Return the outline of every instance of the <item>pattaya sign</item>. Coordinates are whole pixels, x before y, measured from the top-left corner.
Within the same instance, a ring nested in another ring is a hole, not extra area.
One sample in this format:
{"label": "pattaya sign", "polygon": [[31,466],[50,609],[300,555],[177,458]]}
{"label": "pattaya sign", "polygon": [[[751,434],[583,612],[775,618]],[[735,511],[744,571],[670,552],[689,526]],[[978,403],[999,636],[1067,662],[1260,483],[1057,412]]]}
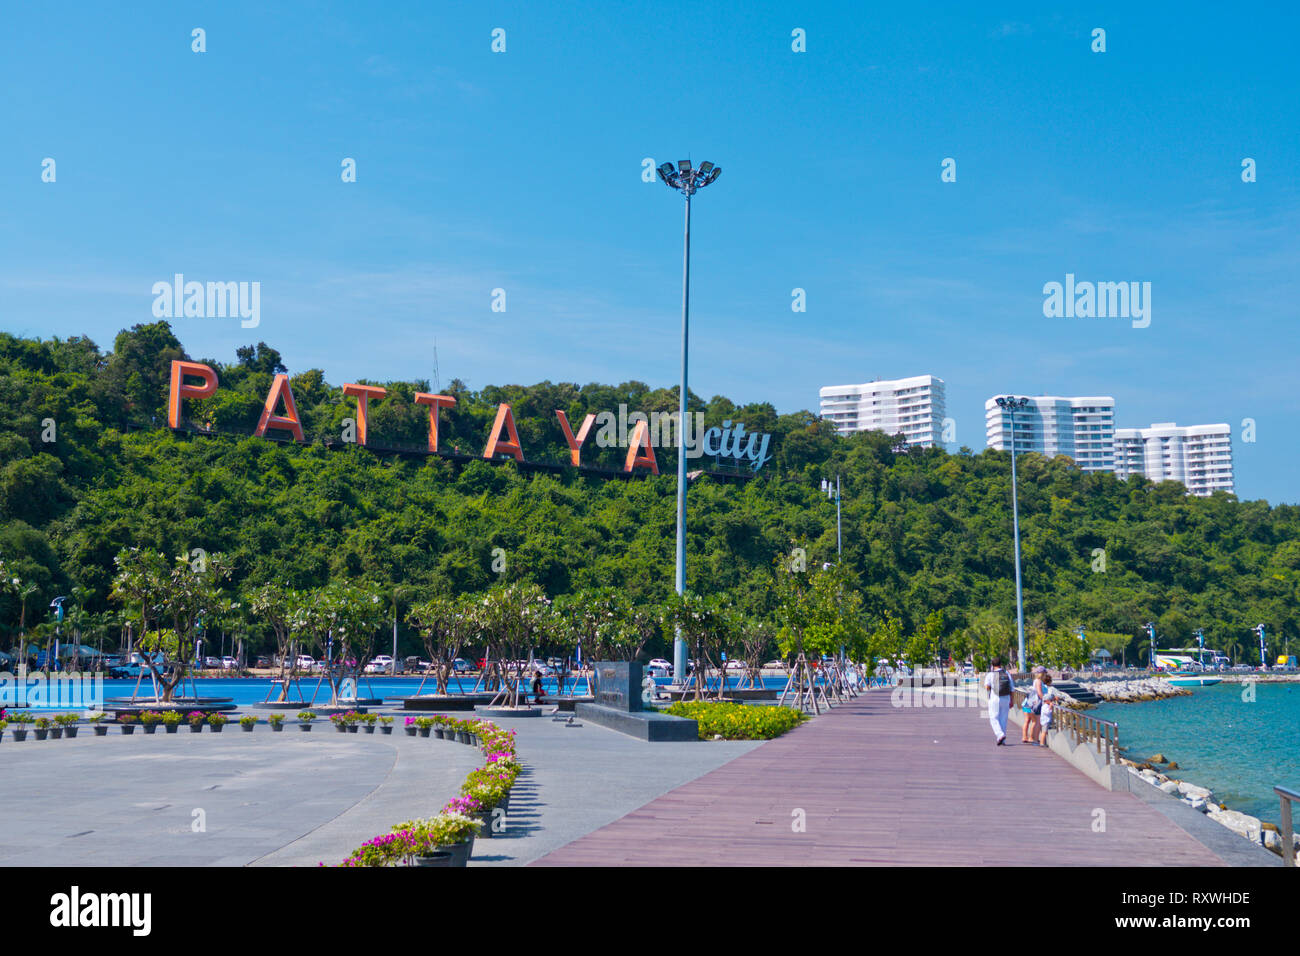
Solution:
{"label": "pattaya sign", "polygon": [[[570,464],[582,467],[581,453],[596,426],[596,444],[600,447],[626,444],[628,449],[623,469],[628,474],[640,468],[659,475],[654,447],[675,447],[683,441],[689,457],[731,458],[757,472],[770,458],[771,434],[746,432],[743,423],[724,422],[724,427],[702,428],[702,415],[696,417],[695,440],[691,440],[689,415],[685,430],[677,430],[678,442],[671,439],[678,416],[661,413],[627,415],[625,407],[621,407],[616,433],[614,413],[587,414],[575,434],[563,409],[555,412],[569,450]],[[185,399],[204,399],[214,394],[219,384],[215,370],[206,364],[186,361],[172,361],[167,424],[174,429],[180,429]],[[289,432],[297,442],[306,441],[287,374],[275,375],[254,434],[264,438],[270,429]],[[489,460],[506,454],[523,463],[525,459],[510,404],[500,403],[482,457]],[[369,444],[368,418],[369,400],[384,398],[388,390],[377,386],[348,383],[341,386],[344,395],[356,398],[355,443],[365,446]],[[439,453],[439,410],[456,406],[456,397],[417,392],[413,402],[429,407],[428,452]],[[632,424],[630,437],[625,431]]]}

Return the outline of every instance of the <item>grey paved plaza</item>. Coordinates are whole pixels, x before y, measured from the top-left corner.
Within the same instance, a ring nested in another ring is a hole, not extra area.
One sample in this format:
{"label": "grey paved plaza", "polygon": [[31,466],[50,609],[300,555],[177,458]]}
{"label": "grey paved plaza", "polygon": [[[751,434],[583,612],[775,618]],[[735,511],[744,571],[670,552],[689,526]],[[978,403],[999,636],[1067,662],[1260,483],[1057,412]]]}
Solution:
{"label": "grey paved plaza", "polygon": [[[264,724],[246,734],[233,722],[220,734],[189,732],[122,735],[116,725],[101,739],[84,726],[76,739],[15,742],[7,732],[0,744],[0,796],[7,810],[0,832],[0,863],[9,865],[214,866],[286,866],[337,863],[361,842],[408,818],[435,814],[483,758],[476,748],[430,738],[406,737],[399,727],[393,735],[339,734],[327,722],[304,734],[290,723],[276,735]],[[517,864],[532,861],[759,745],[748,742],[645,743],[595,725],[568,727],[544,717],[496,722],[518,731],[518,749],[524,771],[514,791],[504,833],[476,843],[472,865]]]}

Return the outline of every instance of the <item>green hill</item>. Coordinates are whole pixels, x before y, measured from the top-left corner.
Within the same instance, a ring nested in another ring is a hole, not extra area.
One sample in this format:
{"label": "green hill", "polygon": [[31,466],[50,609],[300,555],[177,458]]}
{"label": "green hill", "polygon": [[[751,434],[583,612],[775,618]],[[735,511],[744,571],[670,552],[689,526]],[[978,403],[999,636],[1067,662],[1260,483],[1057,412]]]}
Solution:
{"label": "green hill", "polygon": [[[502,580],[534,580],[551,595],[611,584],[644,601],[660,601],[672,590],[676,483],[672,451],[657,449],[662,477],[602,478],[567,468],[541,470],[348,446],[332,447],[356,404],[314,369],[290,377],[308,444],[252,438],[269,386],[286,361],[265,343],[240,350],[230,364],[205,359],[221,376],[217,395],[189,405],[190,419],[210,425],[214,434],[174,433],[165,426],[170,362],[187,356],[166,322],[124,330],[107,353],[85,338],[43,341],[0,336],[0,560],[35,591],[25,601],[28,624],[46,617],[50,598],[86,587],[85,605],[107,627],[116,608],[106,600],[116,551],[136,544],[179,555],[197,548],[229,555],[237,589],[272,581],[304,588],[347,577],[402,589],[402,604],[429,590],[475,591]],[[690,490],[689,588],[700,593],[729,592],[740,605],[762,609],[776,558],[803,546],[810,568],[835,559],[835,510],[817,486],[822,476],[844,476],[844,561],[855,575],[869,616],[893,614],[910,633],[939,610],[949,636],[983,620],[1015,618],[1008,455],[996,452],[949,454],[936,448],[895,453],[891,437],[870,433],[841,438],[809,412],[779,416],[771,405],[690,398],[709,426],[730,419],[773,436],[773,460],[749,481],[698,478]],[[1263,620],[1273,641],[1296,635],[1300,509],[1217,496],[1189,499],[1180,485],[1083,474],[1068,459],[1021,455],[1018,463],[1027,624],[1042,630],[1077,626],[1117,635],[1115,651],[1153,619],[1163,646],[1187,644],[1198,626],[1213,646],[1249,645],[1249,627]],[[443,390],[459,403],[443,415],[442,448],[480,456],[499,402],[511,402],[529,460],[568,462],[555,410],[563,409],[574,426],[590,411],[674,411],[677,391],[631,382],[616,386],[555,383],[469,389],[457,380]],[[429,417],[412,396],[429,382],[385,382],[389,395],[371,406],[371,440],[396,448],[423,448]],[[17,632],[23,602],[13,588],[0,595],[0,644]],[[584,450],[584,462],[618,469],[625,449]]]}

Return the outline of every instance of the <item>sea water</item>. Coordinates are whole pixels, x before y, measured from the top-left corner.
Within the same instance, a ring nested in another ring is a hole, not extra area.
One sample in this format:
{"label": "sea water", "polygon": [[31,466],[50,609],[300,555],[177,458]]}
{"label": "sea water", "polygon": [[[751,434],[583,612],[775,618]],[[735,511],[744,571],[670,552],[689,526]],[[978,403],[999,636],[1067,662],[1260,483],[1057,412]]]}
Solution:
{"label": "sea water", "polygon": [[1190,695],[1137,703],[1104,703],[1087,713],[1119,723],[1119,744],[1126,749],[1125,756],[1140,763],[1159,753],[1180,766],[1174,772],[1158,768],[1173,778],[1211,788],[1217,801],[1266,821],[1279,822],[1279,801],[1272,788],[1277,784],[1300,790],[1300,747],[1296,744],[1300,725],[1300,683],[1223,683],[1209,687],[1192,688]]}

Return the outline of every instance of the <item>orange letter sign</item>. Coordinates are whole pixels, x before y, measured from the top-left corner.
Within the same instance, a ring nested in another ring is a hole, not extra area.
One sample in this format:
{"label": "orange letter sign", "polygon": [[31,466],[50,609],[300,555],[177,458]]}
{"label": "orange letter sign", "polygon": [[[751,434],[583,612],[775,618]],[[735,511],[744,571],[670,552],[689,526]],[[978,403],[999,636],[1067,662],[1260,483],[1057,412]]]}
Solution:
{"label": "orange letter sign", "polygon": [[[265,437],[266,431],[270,428],[290,431],[298,442],[305,441],[302,427],[287,375],[280,373],[275,376],[255,433],[259,437]],[[282,398],[285,406],[285,416],[276,415],[275,411]]]}
{"label": "orange letter sign", "polygon": [[628,452],[625,465],[625,472],[631,472],[638,466],[648,467],[655,476],[659,474],[655,455],[649,439],[649,431],[647,421],[637,421],[628,445]]}
{"label": "orange letter sign", "polygon": [[[484,452],[483,457],[490,460],[500,453],[508,453],[521,463],[524,459],[518,434],[509,404],[503,403],[499,405],[495,421]],[[503,424],[509,435],[509,440],[505,441],[500,438]]]}
{"label": "orange letter sign", "polygon": [[[179,429],[182,409],[182,401],[187,398],[205,398],[214,394],[218,384],[217,375],[210,366],[200,363],[173,360],[171,364],[171,378],[168,420],[170,428]],[[184,384],[183,378],[187,375],[202,378],[204,384],[200,386]]]}
{"label": "orange letter sign", "polygon": [[356,425],[357,443],[363,446],[367,445],[367,424],[368,402],[369,398],[383,398],[387,391],[381,387],[349,383],[343,385],[343,394],[357,397],[357,420]]}
{"label": "orange letter sign", "polygon": [[570,450],[572,464],[576,467],[580,465],[581,448],[585,441],[596,416],[592,414],[586,415],[577,436],[576,441],[573,434],[565,412],[561,410],[555,410]]}
{"label": "orange letter sign", "polygon": [[428,451],[436,453],[439,449],[439,410],[443,407],[451,407],[457,405],[456,397],[417,392],[414,397],[415,403],[430,405],[429,413],[430,419],[428,439]]}

